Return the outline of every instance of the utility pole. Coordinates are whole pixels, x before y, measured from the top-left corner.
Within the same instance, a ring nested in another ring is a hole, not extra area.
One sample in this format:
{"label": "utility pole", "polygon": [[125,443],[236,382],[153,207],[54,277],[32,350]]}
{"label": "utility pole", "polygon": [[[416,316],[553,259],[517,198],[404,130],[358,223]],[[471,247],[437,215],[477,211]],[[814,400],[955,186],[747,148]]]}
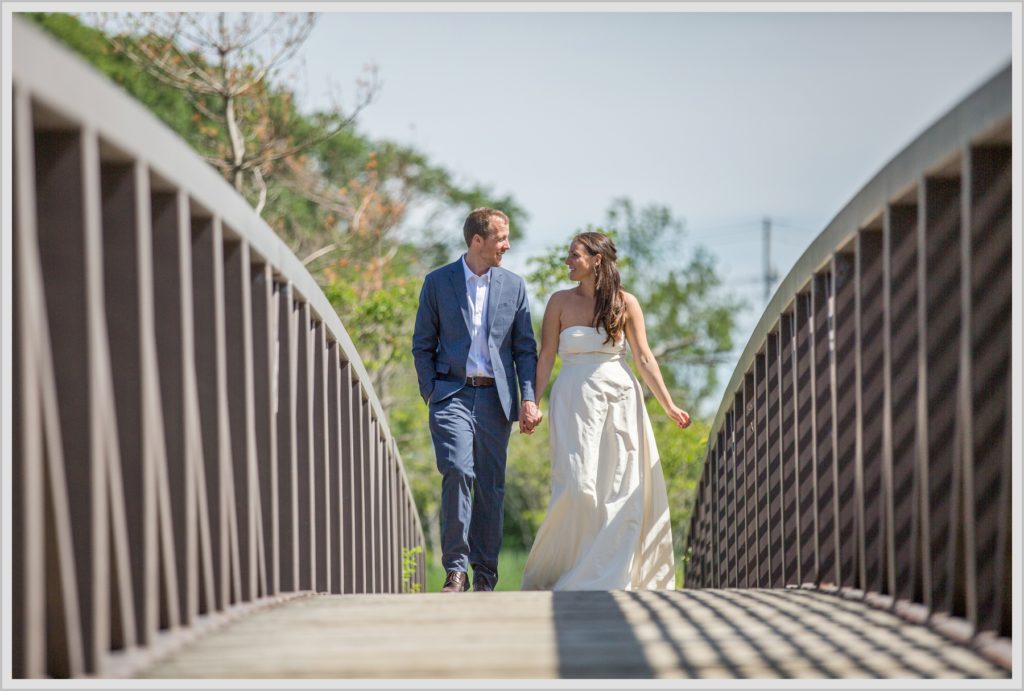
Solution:
{"label": "utility pole", "polygon": [[764,298],[766,305],[770,297],[772,289],[778,278],[777,274],[771,265],[770,254],[771,230],[771,218],[766,216],[762,219],[763,239],[763,270],[764,292]]}

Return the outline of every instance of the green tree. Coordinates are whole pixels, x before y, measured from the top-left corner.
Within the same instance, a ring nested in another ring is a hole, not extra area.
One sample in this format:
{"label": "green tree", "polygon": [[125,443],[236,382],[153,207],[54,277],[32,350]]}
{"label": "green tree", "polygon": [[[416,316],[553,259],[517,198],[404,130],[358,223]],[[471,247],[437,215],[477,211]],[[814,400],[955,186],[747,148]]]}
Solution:
{"label": "green tree", "polygon": [[350,113],[344,114],[339,102],[315,131],[306,130],[308,138],[298,137],[290,119],[295,115],[291,92],[277,85],[285,64],[299,52],[316,24],[317,13],[288,13],[120,12],[95,14],[113,49],[159,82],[182,93],[192,105],[202,133],[208,137],[206,157],[239,192],[251,200],[257,213],[262,213],[268,194],[268,176],[282,173],[276,163],[304,153],[316,144],[352,126],[358,113],[374,99],[379,87],[374,67],[367,68],[367,76],[357,80],[357,99]]}
{"label": "green tree", "polygon": [[116,53],[111,47],[105,33],[81,22],[75,15],[62,13],[46,13],[30,12],[17,15],[32,22],[79,55],[142,103],[167,125],[185,139],[193,149],[205,156],[204,139],[195,116],[195,108],[183,92],[168,88],[152,76],[140,71],[126,56]]}

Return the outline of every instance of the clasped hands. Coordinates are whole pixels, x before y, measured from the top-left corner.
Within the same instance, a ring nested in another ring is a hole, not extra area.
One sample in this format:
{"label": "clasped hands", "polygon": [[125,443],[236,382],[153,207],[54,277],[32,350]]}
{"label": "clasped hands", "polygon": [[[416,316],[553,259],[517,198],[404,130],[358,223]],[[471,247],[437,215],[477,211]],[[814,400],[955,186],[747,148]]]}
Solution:
{"label": "clasped hands", "polygon": [[543,419],[544,415],[534,401],[524,401],[521,407],[519,421],[519,428],[521,433],[528,434],[532,434],[537,426]]}

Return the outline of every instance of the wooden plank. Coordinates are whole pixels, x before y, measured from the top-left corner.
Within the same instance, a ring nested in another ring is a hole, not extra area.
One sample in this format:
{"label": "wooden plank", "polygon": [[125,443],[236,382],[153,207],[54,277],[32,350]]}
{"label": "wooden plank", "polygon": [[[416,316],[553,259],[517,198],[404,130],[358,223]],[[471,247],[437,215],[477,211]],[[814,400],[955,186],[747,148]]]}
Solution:
{"label": "wooden plank", "polygon": [[251,263],[248,243],[244,240],[238,242],[226,242],[223,249],[224,265],[225,374],[229,417],[228,425],[232,462],[232,498],[234,502],[233,516],[237,535],[238,565],[238,596],[241,601],[250,601],[257,596],[257,494],[259,483],[257,472],[255,418],[251,276]]}
{"label": "wooden plank", "polygon": [[780,371],[782,482],[782,516],[783,581],[788,585],[799,585],[799,544],[797,490],[798,486],[796,442],[797,428],[796,423],[795,368],[795,319],[792,313],[786,312],[780,318]]}
{"label": "wooden plank", "polygon": [[759,587],[770,587],[770,572],[772,555],[770,550],[769,491],[767,396],[767,352],[761,352],[755,357],[754,378],[754,416],[756,432],[755,472],[756,484],[756,536],[757,574],[753,581]]}
{"label": "wooden plank", "polygon": [[311,537],[313,548],[312,575],[312,589],[321,592],[329,592],[330,570],[330,534],[329,523],[330,507],[329,494],[330,488],[328,423],[327,418],[327,395],[326,390],[327,378],[325,329],[321,321],[315,321],[311,326],[311,397],[313,402],[311,424],[313,431],[311,470],[313,489],[311,496],[311,506],[313,513],[313,521]]}
{"label": "wooden plank", "polygon": [[882,232],[862,229],[857,236],[856,266],[857,356],[858,407],[857,421],[858,427],[857,466],[860,474],[862,491],[857,494],[863,502],[858,514],[862,517],[860,539],[863,545],[859,552],[862,556],[860,581],[863,589],[882,593],[885,576],[885,562],[887,550],[885,512],[887,486],[883,469],[883,423],[886,385],[884,379],[885,338],[878,338],[877,334],[884,333],[884,293],[882,259]]}
{"label": "wooden plank", "polygon": [[343,578],[342,593],[355,593],[356,571],[356,550],[355,477],[355,448],[353,442],[355,437],[354,408],[354,395],[351,364],[344,361],[339,372],[340,380],[339,384],[341,429],[339,482],[341,483],[341,521],[340,526]]}
{"label": "wooden plank", "polygon": [[721,581],[721,586],[725,587],[736,586],[738,569],[737,510],[738,499],[736,485],[738,463],[736,458],[737,450],[735,425],[736,413],[739,406],[738,400],[727,414],[725,425],[725,454],[726,480],[725,521],[727,525],[726,541],[727,545],[726,566],[726,577]]}
{"label": "wooden plank", "polygon": [[79,593],[66,477],[53,351],[46,313],[44,280],[38,239],[35,147],[31,106],[28,93],[19,89],[14,96],[13,112],[14,170],[14,303],[17,307],[14,364],[18,385],[14,415],[13,496],[13,537],[14,559],[22,561],[13,574],[14,591],[24,593],[21,603],[12,606],[13,673],[17,677],[39,677],[46,673],[78,676],[85,672],[85,656]]}
{"label": "wooden plank", "polygon": [[128,631],[119,633],[115,624],[112,640],[115,649],[137,640],[141,646],[149,643],[156,630],[156,603],[155,538],[156,526],[152,458],[143,432],[145,397],[141,357],[142,347],[139,250],[140,236],[148,233],[148,209],[141,213],[135,209],[140,193],[134,163],[101,162],[99,180],[101,207],[101,245],[108,345],[112,361],[117,363],[112,379],[119,443],[124,459],[121,474],[124,486],[115,489],[124,493],[133,615]]}
{"label": "wooden plank", "polygon": [[298,322],[296,328],[297,375],[296,380],[296,461],[298,568],[298,590],[308,590],[313,588],[313,575],[315,558],[312,534],[315,518],[313,501],[314,497],[313,460],[313,372],[311,356],[313,352],[312,337],[311,312],[307,302],[296,304]]}
{"label": "wooden plank", "polygon": [[337,594],[344,592],[342,583],[343,579],[344,541],[342,516],[341,450],[344,438],[341,413],[341,379],[343,366],[340,361],[340,348],[336,342],[329,342],[327,360],[328,394],[327,392],[329,441],[328,475],[330,479],[327,487],[329,512],[327,517],[330,547],[329,574],[330,574],[328,591]]}
{"label": "wooden plank", "polygon": [[[99,408],[92,406],[94,384],[90,379],[90,347],[89,292],[87,286],[87,252],[82,137],[79,133],[35,132],[34,152],[39,268],[48,330],[52,337],[52,366],[60,423],[64,478],[68,486],[78,488],[75,493],[58,486],[58,495],[67,493],[73,560],[81,622],[79,631],[69,631],[69,636],[80,637],[86,671],[95,671],[109,641],[108,533],[103,455],[95,440]],[[66,667],[59,659],[50,658],[48,667],[51,674],[67,674]]]}
{"label": "wooden plank", "polygon": [[278,308],[278,347],[277,412],[278,454],[276,507],[274,520],[277,530],[274,552],[275,574],[275,590],[285,592],[298,590],[298,501],[297,478],[297,398],[298,349],[296,320],[298,311],[293,300],[294,290],[288,283],[279,291]]}
{"label": "wooden plank", "polygon": [[893,678],[1007,678],[1010,672],[927,628],[904,621],[888,611],[826,593],[792,590],[752,590],[528,592],[404,595],[320,595],[292,600],[256,611],[195,640],[144,670],[141,676],[156,678],[361,678],[415,679],[434,678]]}
{"label": "wooden plank", "polygon": [[856,370],[856,315],[854,255],[846,250],[834,254],[832,265],[834,311],[833,318],[834,347],[832,368],[834,377],[833,400],[834,439],[835,445],[834,467],[837,528],[837,578],[840,585],[848,587],[859,587],[858,525],[860,521],[856,460],[858,412],[856,402],[857,387]]}
{"label": "wooden plank", "polygon": [[960,346],[963,350],[965,400],[964,468],[965,524],[969,525],[965,548],[970,557],[967,566],[967,615],[978,629],[995,631],[1007,636],[1011,628],[1011,595],[1012,587],[1010,542],[1011,430],[1011,321],[1012,287],[1011,255],[1012,157],[1009,145],[971,147],[965,178],[962,283],[964,320]]}
{"label": "wooden plank", "polygon": [[758,587],[758,559],[757,490],[757,439],[758,433],[755,420],[755,407],[756,401],[753,364],[744,377],[744,412],[743,419],[745,447],[745,485],[741,490],[745,496],[746,516],[745,515],[746,533],[740,539],[745,542],[746,558],[746,578],[740,582],[741,587]]}
{"label": "wooden plank", "polygon": [[834,361],[831,351],[832,330],[830,326],[831,316],[831,270],[816,274],[812,280],[812,347],[814,443],[814,479],[817,515],[816,544],[816,582],[833,584],[838,582],[837,558],[838,544],[835,487],[835,467],[836,447],[834,417]]}
{"label": "wooden plank", "polygon": [[888,395],[885,416],[889,423],[885,449],[887,470],[891,475],[889,505],[886,515],[888,521],[892,560],[889,567],[889,592],[898,598],[919,601],[915,596],[920,591],[919,552],[918,545],[919,517],[917,497],[920,490],[916,454],[918,328],[917,241],[917,205],[894,205],[887,208],[885,216],[885,234],[887,307],[886,311],[888,347]]}
{"label": "wooden plank", "polygon": [[354,558],[353,563],[352,593],[367,593],[367,525],[366,478],[367,456],[365,448],[366,428],[366,408],[362,399],[362,386],[357,378],[353,375],[351,396],[353,443],[353,454],[352,465],[354,473],[352,485],[353,516],[352,521]]}
{"label": "wooden plank", "polygon": [[258,482],[255,498],[258,518],[256,527],[257,566],[260,596],[277,593],[276,562],[276,494],[277,452],[275,399],[277,368],[276,341],[277,332],[276,317],[276,294],[272,268],[267,264],[250,267],[250,291],[252,302],[253,417]]}
{"label": "wooden plank", "polygon": [[795,380],[796,415],[797,493],[798,519],[797,528],[799,536],[798,553],[798,570],[795,581],[791,577],[790,582],[807,583],[816,580],[817,566],[817,517],[814,472],[815,451],[814,442],[814,403],[812,353],[812,323],[811,296],[809,291],[797,294],[795,312],[794,372]]}
{"label": "wooden plank", "polygon": [[715,487],[715,499],[717,510],[715,524],[715,564],[714,581],[715,587],[724,587],[728,577],[728,558],[727,549],[728,545],[727,524],[725,516],[726,506],[726,454],[725,431],[723,426],[715,440],[709,440],[709,445],[713,444],[709,455],[709,459],[713,458],[713,467]]}
{"label": "wooden plank", "polygon": [[921,540],[926,557],[922,564],[925,603],[933,611],[952,612],[955,562],[955,534],[961,483],[956,453],[962,419],[950,403],[950,394],[957,389],[959,355],[960,312],[960,216],[961,204],[959,179],[927,178],[919,184],[918,265],[918,289],[921,303],[919,311],[918,450],[923,508]]}
{"label": "wooden plank", "polygon": [[747,561],[746,530],[746,475],[747,471],[744,414],[744,391],[741,386],[735,394],[734,407],[734,485],[735,495],[734,512],[736,555],[736,567],[729,585],[736,587],[746,587]]}
{"label": "wooden plank", "polygon": [[783,566],[784,554],[782,537],[783,533],[781,452],[780,367],[780,330],[769,332],[767,340],[766,364],[768,372],[766,430],[768,455],[767,490],[767,504],[770,545],[768,550],[770,555],[770,570],[768,587],[784,587],[785,583]]}

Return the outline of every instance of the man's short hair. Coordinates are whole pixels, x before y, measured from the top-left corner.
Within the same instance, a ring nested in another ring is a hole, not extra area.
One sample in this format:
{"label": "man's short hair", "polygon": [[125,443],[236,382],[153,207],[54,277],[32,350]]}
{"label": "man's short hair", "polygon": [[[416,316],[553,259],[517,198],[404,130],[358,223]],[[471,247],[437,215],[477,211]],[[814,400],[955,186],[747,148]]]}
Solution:
{"label": "man's short hair", "polygon": [[497,217],[504,221],[507,226],[509,222],[508,216],[500,210],[490,208],[482,207],[473,210],[466,218],[463,229],[465,241],[468,248],[474,235],[480,235],[484,240],[488,239],[491,233],[490,224],[492,218]]}

